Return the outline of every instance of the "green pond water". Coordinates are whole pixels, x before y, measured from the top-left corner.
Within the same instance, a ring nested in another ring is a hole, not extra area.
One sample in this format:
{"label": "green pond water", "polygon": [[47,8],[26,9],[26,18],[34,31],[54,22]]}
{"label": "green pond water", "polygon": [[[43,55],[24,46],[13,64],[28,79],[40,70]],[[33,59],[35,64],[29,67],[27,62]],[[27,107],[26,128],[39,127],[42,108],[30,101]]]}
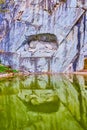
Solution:
{"label": "green pond water", "polygon": [[5,79],[0,79],[0,130],[87,130],[87,76],[75,75],[31,75],[27,77],[17,77]]}

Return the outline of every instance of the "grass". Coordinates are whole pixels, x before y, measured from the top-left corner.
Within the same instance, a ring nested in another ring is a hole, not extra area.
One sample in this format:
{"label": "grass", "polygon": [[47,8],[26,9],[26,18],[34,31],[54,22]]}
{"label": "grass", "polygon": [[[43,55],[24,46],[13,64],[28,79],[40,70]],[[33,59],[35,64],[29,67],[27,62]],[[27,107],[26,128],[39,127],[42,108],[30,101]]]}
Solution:
{"label": "grass", "polygon": [[12,68],[5,66],[1,64],[0,67],[0,73],[9,73],[14,72],[12,73],[17,73],[18,71],[14,69],[14,71]]}

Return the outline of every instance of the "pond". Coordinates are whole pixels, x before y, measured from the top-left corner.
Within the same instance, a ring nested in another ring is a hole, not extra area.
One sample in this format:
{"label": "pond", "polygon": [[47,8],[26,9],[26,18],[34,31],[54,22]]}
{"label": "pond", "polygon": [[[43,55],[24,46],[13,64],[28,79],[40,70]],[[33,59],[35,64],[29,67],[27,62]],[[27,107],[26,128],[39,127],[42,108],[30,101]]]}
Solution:
{"label": "pond", "polygon": [[87,76],[77,75],[58,75],[54,74],[56,75],[31,75],[27,77],[17,77],[6,79],[0,79],[0,130],[87,130]]}

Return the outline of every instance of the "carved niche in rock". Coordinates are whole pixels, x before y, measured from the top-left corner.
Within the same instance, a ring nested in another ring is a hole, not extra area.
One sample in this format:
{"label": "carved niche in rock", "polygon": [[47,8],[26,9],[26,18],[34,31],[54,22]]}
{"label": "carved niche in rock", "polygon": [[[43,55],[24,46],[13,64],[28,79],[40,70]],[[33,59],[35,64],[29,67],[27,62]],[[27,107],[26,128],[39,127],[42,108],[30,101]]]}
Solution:
{"label": "carved niche in rock", "polygon": [[56,35],[48,33],[41,33],[43,34],[38,34],[27,36],[26,35],[26,40],[21,44],[17,50],[18,52],[22,53],[23,57],[24,56],[26,52],[28,56],[52,56],[53,53],[57,50],[58,46],[57,38]]}

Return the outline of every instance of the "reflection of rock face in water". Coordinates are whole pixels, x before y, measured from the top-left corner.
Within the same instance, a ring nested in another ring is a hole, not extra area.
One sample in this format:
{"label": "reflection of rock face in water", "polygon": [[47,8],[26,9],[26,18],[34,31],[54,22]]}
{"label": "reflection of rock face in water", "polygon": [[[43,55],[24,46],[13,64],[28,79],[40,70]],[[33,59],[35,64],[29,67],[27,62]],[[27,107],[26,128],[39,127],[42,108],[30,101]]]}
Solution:
{"label": "reflection of rock face in water", "polygon": [[27,103],[27,105],[29,110],[32,111],[38,112],[47,113],[57,112],[59,107],[59,101],[49,101],[51,102],[47,102],[36,105],[32,105],[32,103],[28,105]]}
{"label": "reflection of rock face in water", "polygon": [[[60,102],[58,97],[56,93],[51,90],[30,90],[28,91],[29,93],[30,94],[26,93],[24,93],[26,95],[22,95],[24,94],[22,93],[19,93],[19,96],[18,96],[25,105],[27,105],[27,108],[31,111],[41,112],[45,113],[49,113],[58,111],[59,103]],[[23,99],[21,98],[24,97]]]}
{"label": "reflection of rock face in water", "polygon": [[50,77],[47,75],[31,75],[28,77],[19,77],[7,79],[8,80],[4,79],[0,80],[0,130],[17,130],[21,129],[26,130],[48,130],[46,129],[53,130],[73,130],[74,127],[74,130],[86,130],[87,128],[87,92],[85,89],[85,84],[86,76],[84,77],[80,75],[70,75],[65,77],[64,75],[50,75]]}
{"label": "reflection of rock face in water", "polygon": [[[21,87],[22,91],[18,94],[19,99],[26,105],[27,105],[28,109],[32,111],[36,111],[40,112],[49,113],[58,111],[60,101],[57,94],[56,90],[54,90],[54,86],[51,80],[51,76],[49,75],[45,77],[43,76],[45,75],[37,75],[33,76],[28,77],[30,78],[25,78],[25,81],[24,79]],[[27,91],[25,90],[28,89]]]}

